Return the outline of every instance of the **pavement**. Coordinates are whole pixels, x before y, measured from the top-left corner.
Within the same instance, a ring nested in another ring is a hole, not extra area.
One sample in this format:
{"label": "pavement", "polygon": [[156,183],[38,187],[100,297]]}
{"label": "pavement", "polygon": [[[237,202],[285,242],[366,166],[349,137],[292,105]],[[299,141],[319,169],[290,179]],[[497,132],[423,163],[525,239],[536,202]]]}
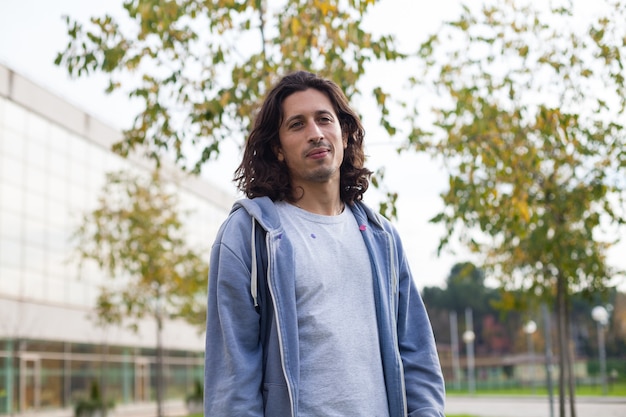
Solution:
{"label": "pavement", "polygon": [[[157,417],[156,403],[152,402],[143,402],[145,403],[122,404],[116,405],[112,410],[107,413],[106,417]],[[73,408],[65,408],[61,409],[45,410],[32,411],[32,410],[21,413],[14,413],[4,417],[74,417],[74,412]],[[164,415],[168,417],[186,417],[188,414],[186,406],[183,400],[166,400],[164,404]]]}
{"label": "pavement", "polygon": [[[548,397],[537,396],[527,397],[487,396],[467,396],[456,395],[446,397],[446,414],[468,414],[478,417],[555,417],[559,416],[558,401],[558,396],[554,397],[553,415],[551,415]],[[576,402],[576,409],[577,417],[626,417],[626,397],[577,397]],[[566,405],[567,409],[566,415],[569,415],[569,405]]]}
{"label": "pavement", "polygon": [[[554,414],[551,416],[547,397],[537,396],[528,397],[451,395],[447,397],[446,408],[446,414],[467,414],[478,417],[558,417],[558,398],[555,396]],[[626,417],[626,397],[578,397],[576,403],[577,417]],[[118,405],[110,412],[108,417],[156,417],[156,407],[154,403],[144,403],[142,404]],[[14,417],[73,417],[73,410],[68,408],[59,410],[14,414]],[[164,406],[165,415],[169,417],[185,417],[187,412],[183,401],[170,400]]]}

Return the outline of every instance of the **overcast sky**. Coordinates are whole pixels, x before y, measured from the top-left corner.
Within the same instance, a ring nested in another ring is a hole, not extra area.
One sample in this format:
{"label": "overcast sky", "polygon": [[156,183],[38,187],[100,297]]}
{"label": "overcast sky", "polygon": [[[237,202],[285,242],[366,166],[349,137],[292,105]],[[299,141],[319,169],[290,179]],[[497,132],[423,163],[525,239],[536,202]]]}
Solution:
{"label": "overcast sky", "polygon": [[[92,75],[89,79],[70,80],[65,71],[53,64],[55,56],[67,43],[65,25],[61,17],[66,14],[85,22],[89,16],[120,13],[122,0],[0,0],[0,63],[8,67],[58,95],[106,123],[121,129],[129,126],[135,111],[123,94],[112,96],[104,94],[106,78]],[[386,181],[389,187],[399,193],[399,219],[396,223],[404,242],[415,279],[419,287],[443,284],[454,263],[470,260],[463,252],[456,256],[449,255],[435,256],[438,240],[443,232],[442,228],[429,224],[428,219],[435,215],[441,207],[439,194],[446,186],[447,178],[444,172],[425,157],[407,153],[397,156],[392,144],[382,144],[378,138],[382,131],[375,123],[378,117],[364,115],[367,142],[373,144],[366,149],[369,155],[368,166],[373,170],[382,165],[386,166]],[[396,34],[400,47],[411,50],[438,28],[442,21],[455,18],[460,10],[460,2],[456,0],[439,0],[435,2],[418,2],[414,0],[383,0],[366,22],[373,29]],[[239,158],[236,147],[226,147],[222,159],[207,170],[205,176],[233,195],[236,191],[230,180]],[[401,88],[393,74],[368,74],[378,83],[389,89]],[[376,196],[365,198],[372,205],[377,205]],[[583,0],[591,6],[593,0]],[[362,113],[368,109],[358,108]]]}

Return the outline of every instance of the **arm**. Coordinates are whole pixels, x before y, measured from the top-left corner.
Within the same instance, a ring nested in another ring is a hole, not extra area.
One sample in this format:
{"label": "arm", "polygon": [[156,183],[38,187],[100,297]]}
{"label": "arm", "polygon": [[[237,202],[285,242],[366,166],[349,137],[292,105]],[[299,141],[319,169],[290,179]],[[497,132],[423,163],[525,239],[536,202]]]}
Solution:
{"label": "arm", "polygon": [[399,349],[403,364],[409,417],[444,417],[445,386],[431,325],[424,305],[413,279],[405,256],[399,244],[399,274],[398,327],[398,337]]}
{"label": "arm", "polygon": [[208,292],[205,363],[205,393],[204,416],[263,416],[263,403],[261,391],[262,369],[262,350],[259,338],[259,315],[254,307],[250,291],[250,227],[244,227],[250,220],[237,222],[237,216],[246,215],[241,210],[226,222],[220,231],[211,253]]}

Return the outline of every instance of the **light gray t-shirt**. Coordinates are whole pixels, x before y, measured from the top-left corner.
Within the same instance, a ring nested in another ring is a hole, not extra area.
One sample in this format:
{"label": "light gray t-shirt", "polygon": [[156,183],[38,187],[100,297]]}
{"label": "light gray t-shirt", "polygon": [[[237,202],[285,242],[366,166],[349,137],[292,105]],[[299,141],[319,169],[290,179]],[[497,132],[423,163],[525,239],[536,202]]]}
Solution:
{"label": "light gray t-shirt", "polygon": [[278,202],[277,207],[286,233],[294,247],[296,272],[295,279],[300,348],[300,377],[298,415],[305,417],[388,417],[389,413],[379,345],[373,289],[373,280],[368,252],[353,214],[348,205],[339,216],[324,216],[311,213],[284,202]]}

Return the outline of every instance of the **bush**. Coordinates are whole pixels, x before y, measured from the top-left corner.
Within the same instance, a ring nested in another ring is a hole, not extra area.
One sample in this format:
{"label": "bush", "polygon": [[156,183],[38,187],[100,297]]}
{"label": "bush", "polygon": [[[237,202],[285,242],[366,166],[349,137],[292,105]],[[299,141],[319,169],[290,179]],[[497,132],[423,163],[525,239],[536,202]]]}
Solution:
{"label": "bush", "polygon": [[89,397],[80,399],[76,403],[74,407],[74,417],[89,417],[96,416],[105,417],[110,409],[114,407],[113,401],[106,401],[102,399],[98,383],[94,380],[91,384]]}
{"label": "bush", "polygon": [[186,401],[187,409],[190,414],[201,413],[203,410],[203,396],[204,390],[202,382],[197,379],[194,384],[194,389],[192,393],[186,397]]}
{"label": "bush", "polygon": [[[626,380],[626,361],[622,359],[607,359],[606,365],[607,375],[610,377],[612,373],[617,372],[617,376],[616,380]],[[587,361],[587,370],[590,375],[595,376],[599,376],[600,372],[600,364],[598,359],[591,359]]]}

